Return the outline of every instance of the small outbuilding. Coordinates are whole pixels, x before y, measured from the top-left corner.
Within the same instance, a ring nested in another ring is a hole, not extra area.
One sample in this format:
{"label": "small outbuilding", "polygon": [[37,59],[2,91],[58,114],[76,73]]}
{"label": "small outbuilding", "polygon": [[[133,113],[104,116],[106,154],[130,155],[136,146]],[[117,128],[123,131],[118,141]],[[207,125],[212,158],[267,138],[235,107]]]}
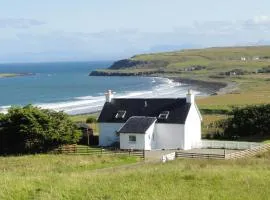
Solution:
{"label": "small outbuilding", "polygon": [[154,142],[155,141],[154,134],[155,123],[157,119],[156,117],[155,117],[134,116],[129,118],[125,124],[121,127],[119,131],[118,131],[120,135],[120,148],[123,149],[138,149],[151,150],[152,142]]}

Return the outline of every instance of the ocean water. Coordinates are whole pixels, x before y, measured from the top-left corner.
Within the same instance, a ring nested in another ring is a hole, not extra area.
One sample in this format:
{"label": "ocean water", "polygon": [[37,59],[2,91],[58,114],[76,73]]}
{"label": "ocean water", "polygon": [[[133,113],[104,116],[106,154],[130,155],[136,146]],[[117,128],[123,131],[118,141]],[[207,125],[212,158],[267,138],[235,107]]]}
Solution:
{"label": "ocean water", "polygon": [[[158,97],[184,97],[189,86],[174,82],[166,78],[150,77],[101,77],[87,76],[91,71],[98,68],[108,68],[113,62],[105,61],[99,62],[72,62],[50,63],[11,64],[0,64],[0,73],[34,73],[34,75],[9,78],[0,78],[0,112],[6,112],[9,107],[13,105],[23,105],[32,104],[44,108],[53,109],[57,111],[63,111],[69,114],[80,114],[94,112],[100,110],[105,101],[104,93],[109,89],[113,91],[115,97],[124,97],[143,98],[147,97],[151,98]],[[203,95],[199,92],[196,93]]]}

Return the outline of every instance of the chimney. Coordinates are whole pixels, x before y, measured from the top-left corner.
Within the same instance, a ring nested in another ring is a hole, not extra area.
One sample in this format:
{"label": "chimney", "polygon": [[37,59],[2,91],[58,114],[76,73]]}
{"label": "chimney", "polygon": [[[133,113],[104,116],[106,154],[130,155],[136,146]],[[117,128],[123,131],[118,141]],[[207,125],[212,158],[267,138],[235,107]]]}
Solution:
{"label": "chimney", "polygon": [[144,102],[144,107],[146,108],[148,105],[146,99]]}
{"label": "chimney", "polygon": [[188,88],[188,92],[186,96],[186,102],[189,103],[193,104],[195,101],[195,96],[190,88],[189,90]]}
{"label": "chimney", "polygon": [[105,92],[106,102],[110,103],[113,97],[113,94],[111,90],[108,90],[106,94]]}

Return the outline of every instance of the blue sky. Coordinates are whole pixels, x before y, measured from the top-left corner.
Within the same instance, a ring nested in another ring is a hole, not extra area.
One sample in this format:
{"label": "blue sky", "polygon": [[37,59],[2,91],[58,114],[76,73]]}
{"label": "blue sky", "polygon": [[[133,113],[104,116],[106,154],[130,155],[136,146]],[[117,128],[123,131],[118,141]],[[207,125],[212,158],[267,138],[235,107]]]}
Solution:
{"label": "blue sky", "polygon": [[119,59],[146,52],[152,52],[185,48],[219,46],[265,44],[270,44],[270,1],[264,0],[230,0],[222,1],[206,0],[202,1],[194,0],[185,1],[177,0],[81,0],[0,0],[0,62],[30,62],[53,61]]}

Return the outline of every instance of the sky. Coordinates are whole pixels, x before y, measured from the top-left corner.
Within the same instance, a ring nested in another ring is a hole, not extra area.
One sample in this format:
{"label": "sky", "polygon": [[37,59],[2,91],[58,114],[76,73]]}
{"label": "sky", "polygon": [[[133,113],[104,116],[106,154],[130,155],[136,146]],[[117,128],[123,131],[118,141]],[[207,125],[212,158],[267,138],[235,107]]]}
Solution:
{"label": "sky", "polygon": [[0,62],[33,62],[103,60],[113,60],[125,58],[137,54],[151,52],[167,51],[188,48],[199,48],[217,46],[256,45],[265,45],[270,44],[270,0],[228,0],[224,1],[210,0],[199,1],[193,0],[77,0],[0,0]]}

